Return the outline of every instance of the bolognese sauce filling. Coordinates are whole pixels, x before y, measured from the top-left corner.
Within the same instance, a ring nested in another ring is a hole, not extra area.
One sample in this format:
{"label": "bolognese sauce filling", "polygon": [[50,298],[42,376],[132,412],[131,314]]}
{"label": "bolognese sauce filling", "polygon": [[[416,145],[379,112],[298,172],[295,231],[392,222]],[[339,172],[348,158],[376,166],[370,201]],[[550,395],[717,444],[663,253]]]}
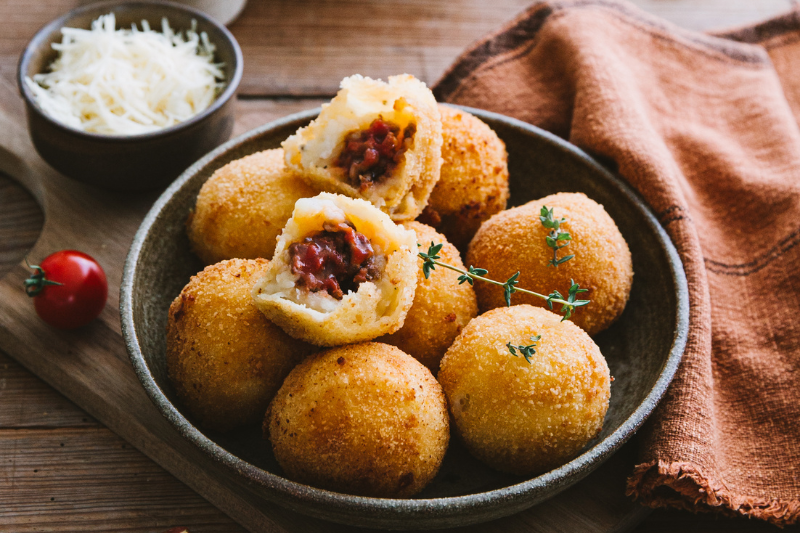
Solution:
{"label": "bolognese sauce filling", "polygon": [[355,291],[361,283],[378,278],[380,272],[375,260],[375,252],[368,238],[346,222],[336,225],[326,224],[323,231],[307,237],[300,242],[291,244],[289,248],[291,272],[299,277],[296,284],[311,292],[327,291],[334,299],[341,300],[348,291]]}
{"label": "bolognese sauce filling", "polygon": [[416,128],[414,124],[409,124],[405,129],[401,129],[397,124],[377,117],[367,129],[350,132],[345,139],[345,146],[333,164],[344,170],[349,183],[363,191],[376,182],[380,182],[390,176],[401,161],[404,154],[411,146]]}

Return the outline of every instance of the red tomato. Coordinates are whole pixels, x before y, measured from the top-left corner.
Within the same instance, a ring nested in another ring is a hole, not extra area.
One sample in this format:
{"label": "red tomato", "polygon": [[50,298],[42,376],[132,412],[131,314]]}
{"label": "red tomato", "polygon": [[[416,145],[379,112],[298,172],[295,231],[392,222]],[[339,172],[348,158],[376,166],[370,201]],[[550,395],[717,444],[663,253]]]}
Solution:
{"label": "red tomato", "polygon": [[104,271],[93,258],[82,252],[71,250],[63,250],[52,254],[43,260],[40,265],[31,267],[36,269],[36,273],[25,282],[27,294],[33,297],[35,309],[40,318],[56,328],[71,329],[85,325],[97,317],[104,307],[107,297],[107,281]]}

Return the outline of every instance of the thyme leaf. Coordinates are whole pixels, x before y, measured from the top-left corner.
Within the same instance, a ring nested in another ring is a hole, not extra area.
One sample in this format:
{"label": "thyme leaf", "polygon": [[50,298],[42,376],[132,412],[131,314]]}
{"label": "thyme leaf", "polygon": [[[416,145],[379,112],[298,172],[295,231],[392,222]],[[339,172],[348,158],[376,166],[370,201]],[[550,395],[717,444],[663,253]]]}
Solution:
{"label": "thyme leaf", "polygon": [[429,279],[431,271],[435,269],[436,264],[438,264],[436,260],[440,258],[439,253],[444,245],[442,244],[435,245],[432,241],[427,253],[419,252],[418,256],[423,259],[423,272],[426,279]]}

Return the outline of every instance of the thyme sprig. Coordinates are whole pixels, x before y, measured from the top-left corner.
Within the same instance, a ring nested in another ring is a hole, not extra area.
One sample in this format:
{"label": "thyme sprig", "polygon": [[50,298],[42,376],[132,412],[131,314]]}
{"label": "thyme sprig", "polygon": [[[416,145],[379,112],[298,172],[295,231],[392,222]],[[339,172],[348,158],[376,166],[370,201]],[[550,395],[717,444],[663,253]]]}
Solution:
{"label": "thyme sprig", "polygon": [[488,270],[481,268],[476,268],[470,265],[467,271],[439,261],[439,253],[444,245],[431,243],[427,252],[419,252],[418,255],[423,261],[422,269],[426,279],[430,278],[430,273],[438,266],[452,270],[461,274],[458,278],[460,284],[467,282],[474,286],[474,280],[479,280],[503,287],[505,299],[507,306],[511,306],[511,295],[516,292],[522,292],[545,300],[548,306],[552,311],[554,304],[561,305],[561,311],[564,315],[562,321],[570,318],[574,312],[575,308],[584,306],[590,303],[590,300],[577,300],[577,294],[588,291],[588,289],[581,289],[578,284],[571,280],[571,286],[568,291],[568,295],[566,299],[559,291],[555,290],[548,295],[543,294],[517,287],[520,271],[514,274],[503,283],[486,277]]}
{"label": "thyme sprig", "polygon": [[531,357],[536,354],[537,341],[541,340],[541,335],[537,335],[529,337],[533,344],[527,345],[512,345],[510,341],[506,345],[509,351],[513,356],[518,357],[517,350],[525,359],[531,365]]}
{"label": "thyme sprig", "polygon": [[544,227],[551,230],[545,238],[548,246],[553,249],[553,258],[548,262],[548,266],[556,267],[574,258],[574,253],[558,259],[558,251],[568,245],[571,238],[570,233],[562,230],[560,226],[566,221],[566,218],[555,218],[554,213],[554,208],[549,209],[543,205],[540,211],[540,221]]}

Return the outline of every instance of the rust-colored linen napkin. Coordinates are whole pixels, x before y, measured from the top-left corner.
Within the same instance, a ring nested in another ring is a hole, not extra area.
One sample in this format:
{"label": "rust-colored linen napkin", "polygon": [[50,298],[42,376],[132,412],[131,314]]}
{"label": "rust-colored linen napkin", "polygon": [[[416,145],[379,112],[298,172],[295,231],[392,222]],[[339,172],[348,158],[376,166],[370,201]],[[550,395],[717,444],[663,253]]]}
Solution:
{"label": "rust-colored linen napkin", "polygon": [[691,312],[688,346],[673,384],[642,432],[641,462],[629,478],[628,493],[648,505],[737,513],[784,525],[800,522],[800,245],[800,41],[800,11],[749,28],[713,36],[683,30],[628,5],[597,0],[541,3],[534,6],[500,31],[467,50],[434,87],[439,100],[501,112],[547,129],[608,162],[644,196],[678,248],[689,281]]}

